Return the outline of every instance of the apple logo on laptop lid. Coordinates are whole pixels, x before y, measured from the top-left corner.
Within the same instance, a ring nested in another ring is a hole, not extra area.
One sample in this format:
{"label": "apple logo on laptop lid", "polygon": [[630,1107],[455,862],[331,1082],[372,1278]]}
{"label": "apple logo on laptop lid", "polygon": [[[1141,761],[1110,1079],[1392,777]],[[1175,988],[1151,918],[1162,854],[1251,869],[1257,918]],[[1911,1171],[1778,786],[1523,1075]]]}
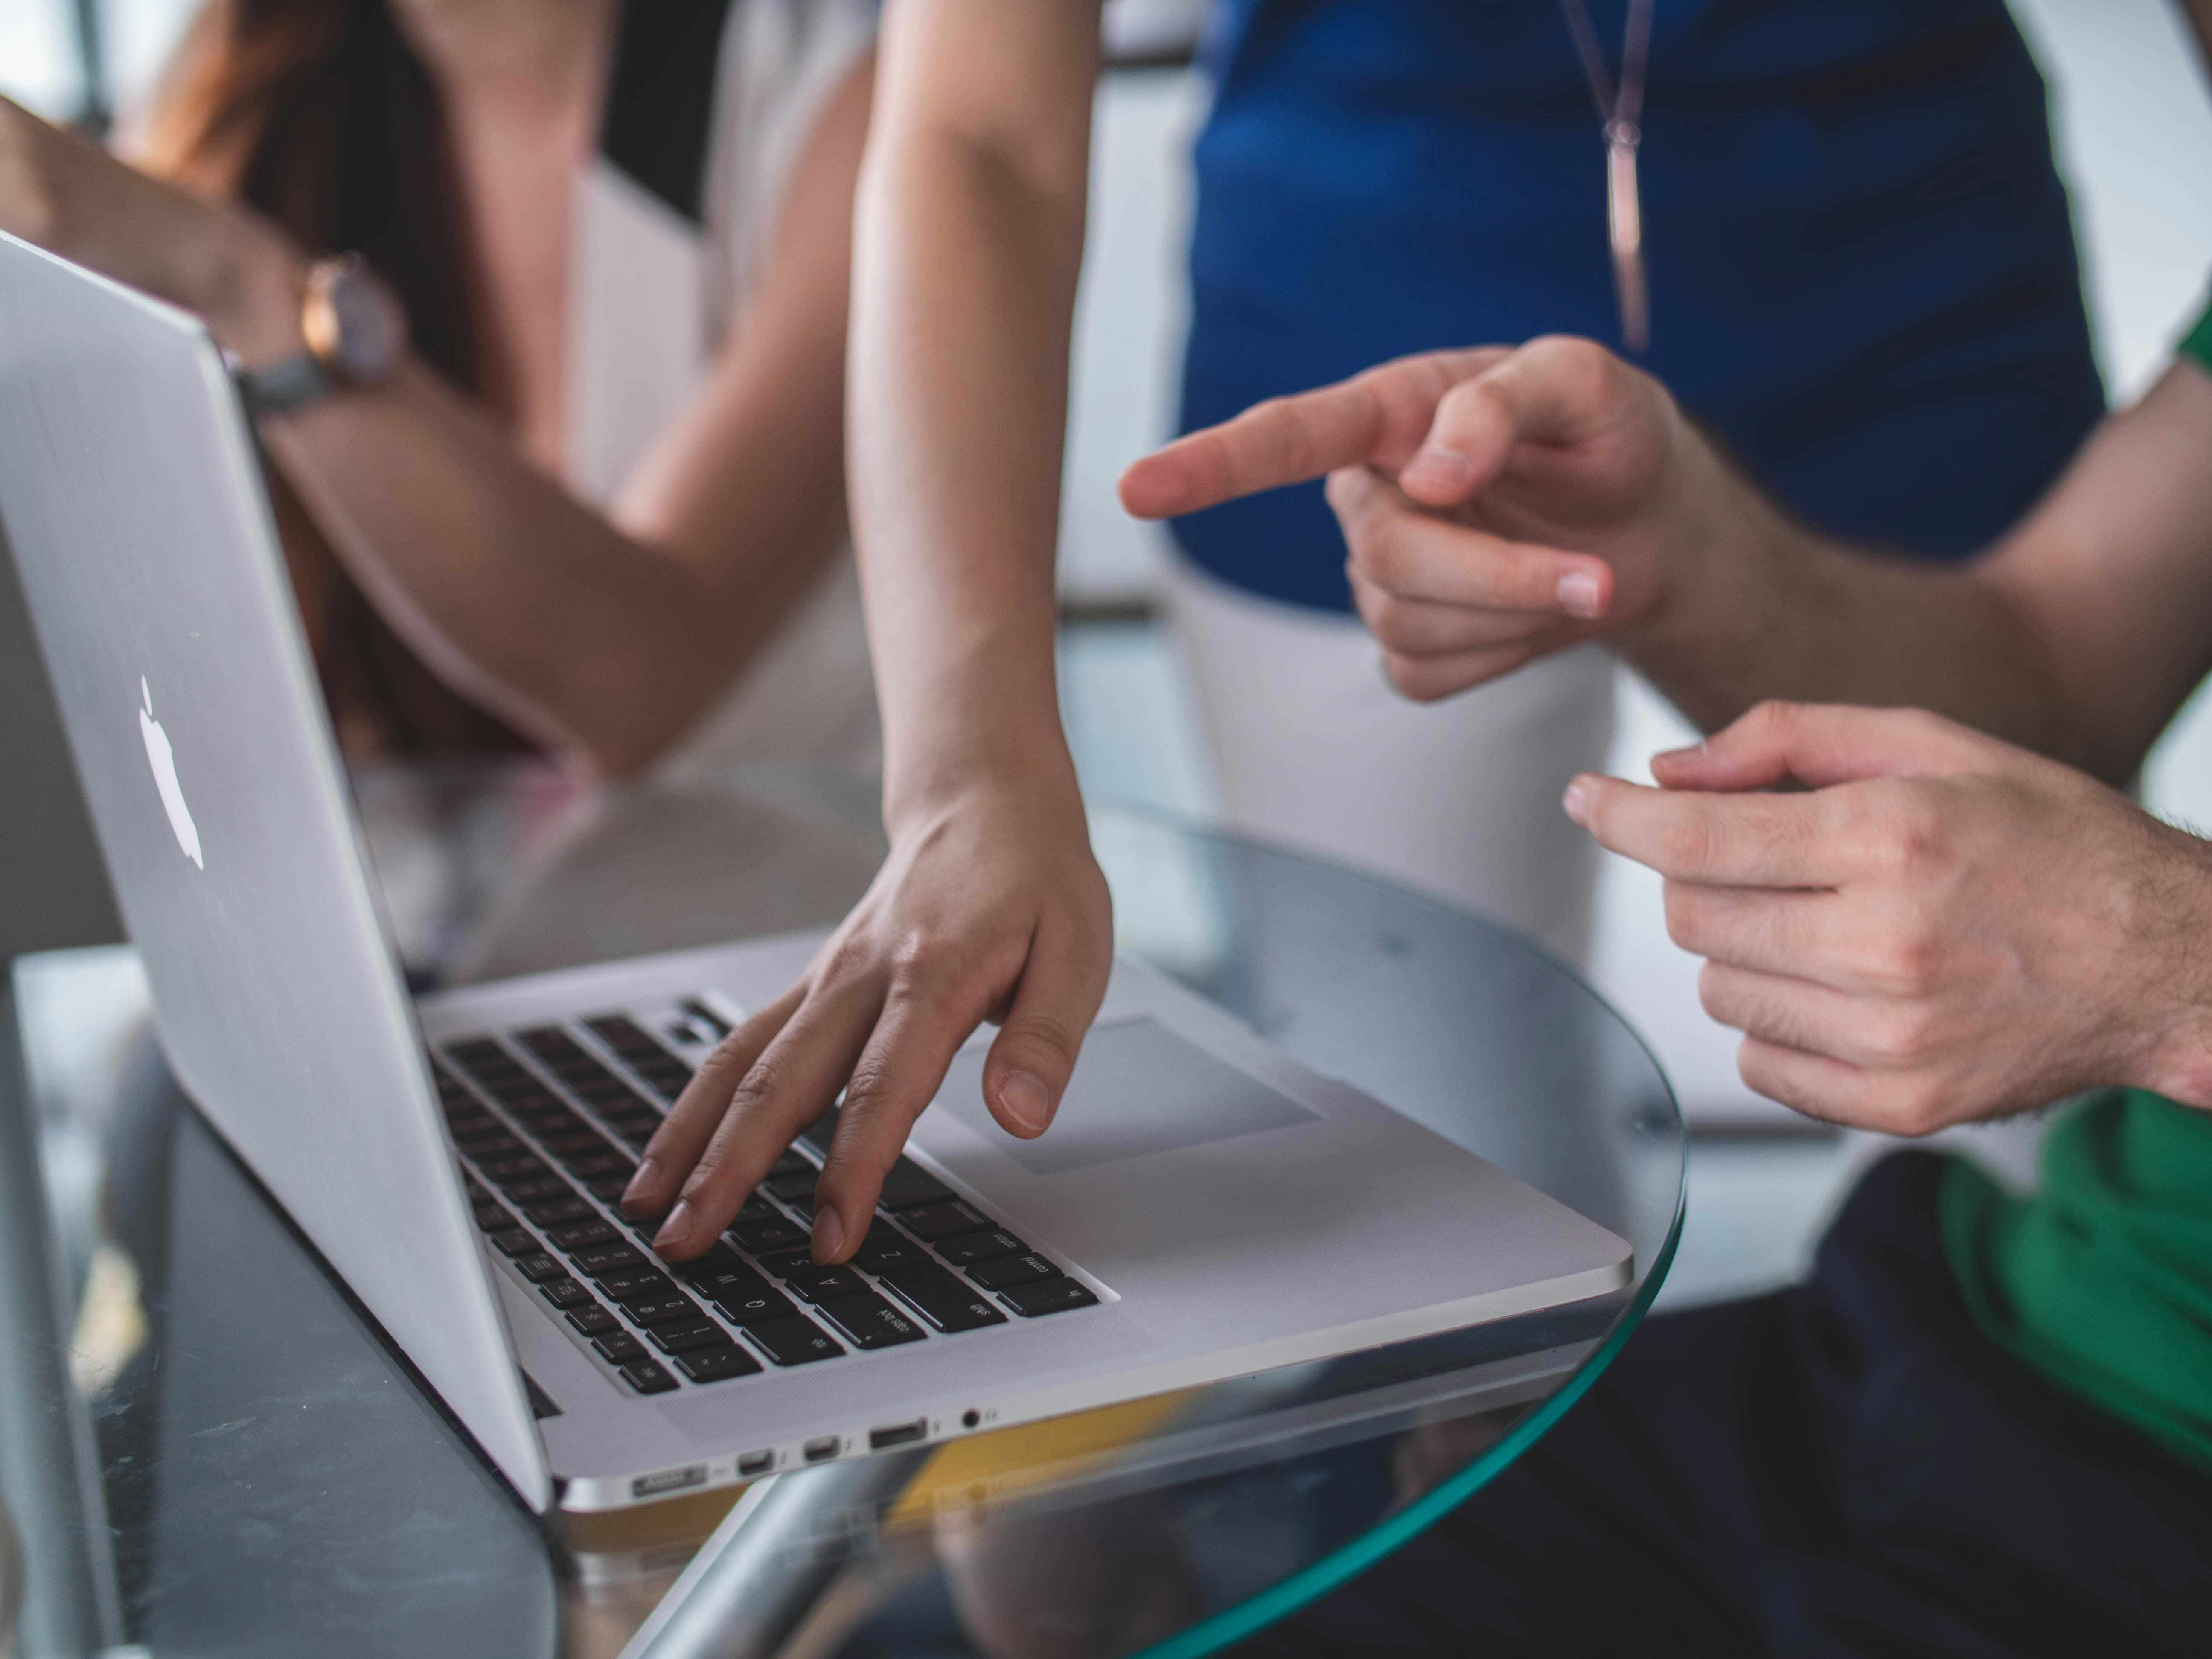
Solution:
{"label": "apple logo on laptop lid", "polygon": [[157,788],[170,823],[181,850],[200,870],[205,867],[197,828],[179,785],[172,744],[162,726],[152,715],[150,690],[145,678],[141,676],[142,707],[138,717],[143,742]]}

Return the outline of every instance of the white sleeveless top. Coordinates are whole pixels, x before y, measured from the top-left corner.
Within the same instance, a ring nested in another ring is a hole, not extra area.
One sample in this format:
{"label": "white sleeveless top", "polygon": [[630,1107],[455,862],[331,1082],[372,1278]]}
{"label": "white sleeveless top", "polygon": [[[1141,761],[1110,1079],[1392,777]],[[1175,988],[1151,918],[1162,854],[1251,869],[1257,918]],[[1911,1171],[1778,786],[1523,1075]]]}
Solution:
{"label": "white sleeveless top", "polygon": [[[626,7],[599,156],[577,183],[568,350],[567,485],[582,499],[604,508],[658,438],[686,410],[760,273],[788,179],[830,96],[875,38],[874,0],[634,0]],[[799,764],[872,772],[880,763],[880,733],[853,555],[848,544],[731,688],[655,767],[656,779],[700,783],[750,764]]]}

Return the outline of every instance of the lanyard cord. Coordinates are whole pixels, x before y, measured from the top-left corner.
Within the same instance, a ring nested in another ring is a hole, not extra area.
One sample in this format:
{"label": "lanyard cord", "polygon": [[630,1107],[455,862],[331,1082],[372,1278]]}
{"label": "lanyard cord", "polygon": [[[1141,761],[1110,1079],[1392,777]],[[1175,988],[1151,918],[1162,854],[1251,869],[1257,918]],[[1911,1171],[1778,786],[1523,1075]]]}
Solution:
{"label": "lanyard cord", "polygon": [[1623,344],[1638,354],[1648,347],[1650,327],[1648,291],[1642,252],[1642,219],[1636,159],[1642,136],[1639,125],[1654,0],[1629,0],[1623,40],[1620,82],[1617,93],[1610,82],[1585,0],[1560,1],[1600,116],[1607,148],[1607,223]]}
{"label": "lanyard cord", "polygon": [[1653,0],[1630,0],[1624,33],[1620,87],[1616,98],[1585,0],[1562,0],[1563,9],[1596,106],[1610,138],[1617,124],[1630,129],[1623,137],[1634,143],[1644,91]]}

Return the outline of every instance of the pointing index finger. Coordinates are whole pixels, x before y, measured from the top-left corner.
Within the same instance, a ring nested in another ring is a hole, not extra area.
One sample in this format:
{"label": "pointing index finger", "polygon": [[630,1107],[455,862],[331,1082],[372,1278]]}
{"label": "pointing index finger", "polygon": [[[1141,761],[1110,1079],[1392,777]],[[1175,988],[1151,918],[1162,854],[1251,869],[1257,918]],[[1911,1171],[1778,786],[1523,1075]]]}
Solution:
{"label": "pointing index finger", "polygon": [[1158,519],[1195,512],[1249,494],[1317,478],[1341,467],[1365,463],[1394,471],[1412,458],[1426,435],[1437,404],[1452,386],[1504,355],[1501,348],[1430,353],[1388,363],[1334,386],[1261,403],[1227,422],[1194,432],[1130,465],[1118,488],[1124,507],[1137,518]]}

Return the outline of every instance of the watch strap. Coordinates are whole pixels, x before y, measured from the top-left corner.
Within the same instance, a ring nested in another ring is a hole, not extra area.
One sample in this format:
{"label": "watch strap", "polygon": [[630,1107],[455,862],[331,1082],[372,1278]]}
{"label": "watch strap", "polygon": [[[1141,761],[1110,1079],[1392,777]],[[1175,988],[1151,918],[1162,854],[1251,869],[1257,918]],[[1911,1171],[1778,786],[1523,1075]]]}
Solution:
{"label": "watch strap", "polygon": [[343,383],[311,353],[302,351],[258,370],[248,371],[241,377],[248,405],[256,416],[288,413],[320,400],[340,390]]}

